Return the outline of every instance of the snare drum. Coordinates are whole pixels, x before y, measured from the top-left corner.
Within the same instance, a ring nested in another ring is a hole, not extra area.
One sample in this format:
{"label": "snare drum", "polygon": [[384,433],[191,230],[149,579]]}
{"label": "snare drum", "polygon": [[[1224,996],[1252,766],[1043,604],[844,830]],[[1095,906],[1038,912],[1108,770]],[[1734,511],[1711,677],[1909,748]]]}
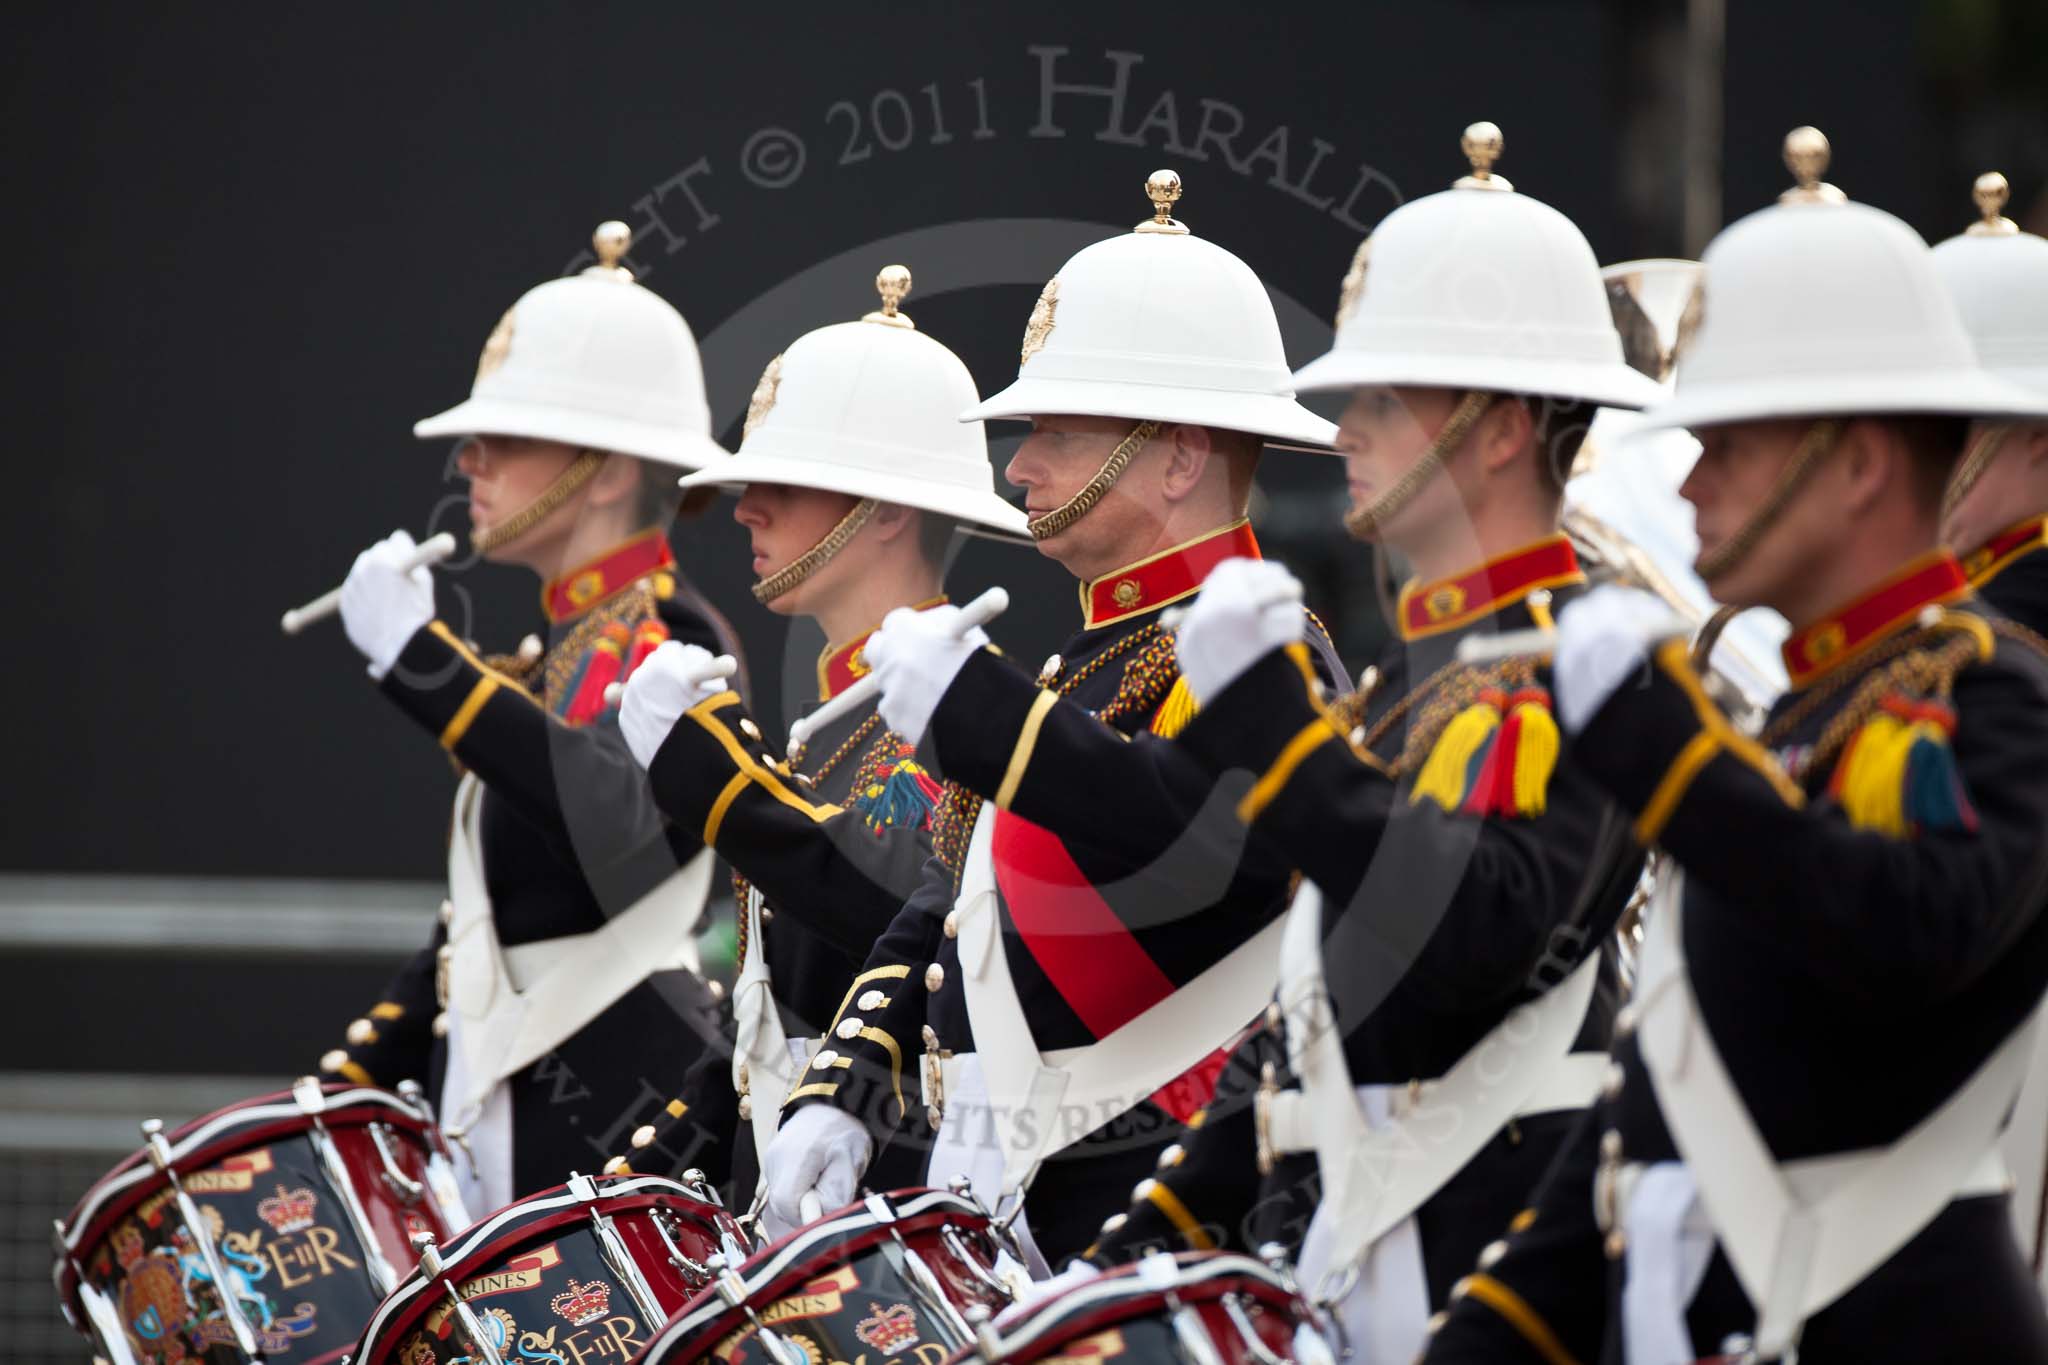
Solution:
{"label": "snare drum", "polygon": [[621,1365],[635,1358],[661,1324],[715,1278],[706,1261],[744,1256],[738,1226],[722,1209],[708,1184],[639,1176],[593,1178],[576,1174],[565,1185],[527,1197],[483,1219],[446,1244],[419,1243],[417,1269],[374,1313],[353,1358],[354,1365],[506,1365],[539,1360],[567,1365]]}
{"label": "snare drum", "polygon": [[1156,1254],[1088,1281],[1018,1313],[1012,1321],[982,1329],[973,1354],[988,1365],[1105,1365],[1117,1360],[1142,1365],[1334,1365],[1333,1355],[1316,1326],[1312,1313],[1281,1273],[1249,1258],[1226,1252]]}
{"label": "snare drum", "polygon": [[468,1221],[439,1134],[417,1085],[394,1093],[369,1087],[325,1086],[308,1077],[293,1088],[219,1110],[166,1136],[155,1120],[143,1125],[147,1145],[96,1182],[56,1230],[54,1279],[65,1315],[111,1365],[166,1365],[171,1361],[228,1365],[258,1359],[313,1365],[339,1360],[410,1262],[409,1239],[417,1234],[444,1235]]}
{"label": "snare drum", "polygon": [[806,1226],[759,1253],[739,1271],[723,1270],[718,1284],[669,1322],[639,1359],[639,1365],[827,1365],[839,1361],[859,1365],[937,1365],[973,1338],[968,1315],[1006,1307],[1011,1295],[995,1271],[999,1242],[989,1214],[969,1193],[912,1189],[888,1195],[867,1195],[863,1201]]}

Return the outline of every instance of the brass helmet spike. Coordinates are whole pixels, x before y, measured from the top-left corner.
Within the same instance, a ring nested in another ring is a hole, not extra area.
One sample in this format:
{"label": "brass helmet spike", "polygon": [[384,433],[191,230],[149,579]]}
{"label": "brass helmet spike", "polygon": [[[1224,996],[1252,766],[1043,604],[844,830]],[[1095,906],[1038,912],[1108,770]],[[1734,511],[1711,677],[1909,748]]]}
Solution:
{"label": "brass helmet spike", "polygon": [[2019,228],[2015,221],[2001,214],[2010,197],[2010,188],[2006,176],[1996,171],[1989,171],[1977,177],[1973,185],[1973,198],[1981,214],[1981,220],[1966,228],[1966,236],[2004,236],[2017,235]]}
{"label": "brass helmet spike", "polygon": [[1189,235],[1189,228],[1170,215],[1172,207],[1182,196],[1182,182],[1177,173],[1169,169],[1161,169],[1153,172],[1146,180],[1144,189],[1154,208],[1154,218],[1134,226],[1134,232],[1176,235]]}
{"label": "brass helmet spike", "polygon": [[1512,191],[1514,187],[1510,181],[1493,173],[1492,168],[1504,150],[1504,135],[1498,125],[1489,121],[1479,121],[1467,126],[1462,135],[1460,145],[1471,166],[1471,173],[1456,180],[1452,188]]}
{"label": "brass helmet spike", "polygon": [[1813,126],[1801,126],[1788,133],[1783,142],[1783,160],[1797,182],[1796,187],[1780,194],[1780,203],[1840,204],[1848,201],[1842,190],[1821,180],[1831,160],[1831,146],[1825,135]]}
{"label": "brass helmet spike", "polygon": [[624,259],[632,241],[632,231],[623,221],[608,220],[598,225],[593,233],[591,242],[599,263],[582,271],[585,276],[605,277],[626,283],[634,282],[633,273],[619,263]]}
{"label": "brass helmet spike", "polygon": [[875,285],[881,300],[881,309],[864,314],[861,321],[914,329],[915,325],[912,319],[898,311],[899,304],[912,289],[912,274],[905,265],[893,264],[884,267],[875,278]]}

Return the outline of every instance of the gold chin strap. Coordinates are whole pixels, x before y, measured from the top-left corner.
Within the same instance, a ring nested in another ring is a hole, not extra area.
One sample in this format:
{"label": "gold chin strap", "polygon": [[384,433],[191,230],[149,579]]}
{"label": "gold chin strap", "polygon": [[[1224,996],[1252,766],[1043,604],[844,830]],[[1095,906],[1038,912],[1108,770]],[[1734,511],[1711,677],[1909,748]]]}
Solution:
{"label": "gold chin strap", "polygon": [[1962,501],[1975,486],[2014,428],[2011,423],[1995,423],[1985,427],[1966,451],[1944,493],[1941,510],[1941,519],[1944,524]]}
{"label": "gold chin strap", "polygon": [[815,545],[784,567],[755,583],[751,590],[757,601],[765,605],[784,595],[805,581],[840,552],[874,515],[880,504],[876,498],[863,498]]}
{"label": "gold chin strap", "polygon": [[1696,570],[1703,581],[1710,583],[1738,567],[1790,504],[1815,469],[1834,450],[1846,422],[1841,418],[1818,419],[1811,425],[1783,472],[1761,505],[1731,538],[1700,559]]}
{"label": "gold chin strap", "polygon": [[1446,459],[1490,408],[1499,394],[1482,391],[1470,391],[1465,394],[1420,460],[1383,495],[1345,519],[1345,529],[1355,538],[1368,538],[1404,509],[1443,468]]}
{"label": "gold chin strap", "polygon": [[552,484],[527,505],[503,520],[472,532],[471,543],[474,550],[482,555],[501,548],[528,532],[592,479],[603,465],[606,457],[604,452],[586,449],[579,452],[576,458]]}
{"label": "gold chin strap", "polygon": [[1160,429],[1161,423],[1155,420],[1139,421],[1087,484],[1065,503],[1028,523],[1027,529],[1035,541],[1043,541],[1059,534],[1070,527],[1095,506],[1123,474],[1136,454]]}

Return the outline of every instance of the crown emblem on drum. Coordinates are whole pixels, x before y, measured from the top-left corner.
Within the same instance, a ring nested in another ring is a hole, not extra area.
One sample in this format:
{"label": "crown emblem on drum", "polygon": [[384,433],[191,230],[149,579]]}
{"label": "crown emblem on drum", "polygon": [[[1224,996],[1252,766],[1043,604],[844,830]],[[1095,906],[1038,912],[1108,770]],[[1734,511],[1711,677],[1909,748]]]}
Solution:
{"label": "crown emblem on drum", "polygon": [[587,1284],[571,1279],[567,1290],[555,1297],[551,1302],[551,1309],[574,1326],[586,1325],[604,1316],[609,1307],[610,1287],[601,1282]]}
{"label": "crown emblem on drum", "polygon": [[288,1190],[280,1184],[273,1195],[262,1200],[257,1207],[258,1216],[278,1234],[283,1235],[303,1230],[313,1224],[317,1200],[314,1192],[304,1187]]}
{"label": "crown emblem on drum", "polygon": [[899,1303],[879,1307],[855,1326],[855,1335],[862,1342],[888,1356],[894,1356],[918,1343],[919,1333],[916,1317],[908,1304]]}

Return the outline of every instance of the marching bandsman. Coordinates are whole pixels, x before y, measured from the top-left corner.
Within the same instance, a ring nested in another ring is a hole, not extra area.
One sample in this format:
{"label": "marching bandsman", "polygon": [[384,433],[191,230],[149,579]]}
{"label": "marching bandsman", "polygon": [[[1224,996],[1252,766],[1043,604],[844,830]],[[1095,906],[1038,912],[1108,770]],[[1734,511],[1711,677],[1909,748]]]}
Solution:
{"label": "marching bandsman", "polygon": [[1088,1244],[1105,1206],[1151,1170],[1158,1150],[1205,1099],[1226,1047],[1268,995],[1288,869],[1277,857],[1244,853],[1229,812],[1207,801],[1213,783],[1162,737],[1178,732],[1194,709],[1159,613],[1192,594],[1215,563],[1258,552],[1246,514],[1256,462],[1267,440],[1326,449],[1332,427],[1292,402],[1273,304],[1249,267],[1171,217],[1180,179],[1159,171],[1146,184],[1155,214],[1129,234],[1091,245],[1066,263],[1041,294],[1025,332],[1018,381],[964,418],[1031,418],[1034,428],[1008,465],[1040,549],[1079,579],[1083,626],[1034,676],[987,649],[980,630],[962,631],[956,608],[894,613],[867,646],[889,727],[932,751],[949,779],[934,867],[855,978],[827,1045],[790,1095],[791,1114],[766,1159],[770,1213],[793,1222],[809,1192],[829,1208],[850,1198],[873,1150],[905,1122],[930,1133],[932,1179],[968,1178],[981,1199],[1012,1213],[1026,1188],[1025,1240],[1056,1261]]}
{"label": "marching bandsman", "polygon": [[485,345],[469,400],[415,425],[417,437],[465,437],[457,466],[470,482],[471,545],[483,559],[530,568],[540,577],[550,640],[531,639],[512,657],[483,658],[438,616],[428,570],[404,570],[412,541],[401,532],[362,553],[341,590],[343,626],[383,693],[433,737],[463,771],[450,840],[450,888],[433,940],[321,1063],[322,1072],[358,1083],[427,1082],[442,1123],[464,1152],[465,1199],[478,1215],[600,1163],[695,1059],[716,1022],[698,976],[694,934],[713,870],[696,828],[665,823],[622,737],[606,690],[671,638],[734,653],[738,643],[722,617],[682,578],[665,536],[680,499],[675,476],[727,458],[712,440],[696,343],[682,315],[620,266],[630,238],[623,224],[606,223],[594,238],[599,264],[528,291],[500,319]]}
{"label": "marching bandsman", "polygon": [[2048,1319],[2014,1246],[1996,1140],[2018,1085],[2047,978],[2048,660],[1974,600],[1960,564],[1938,544],[1940,503],[1971,417],[2042,417],[2048,401],[1982,372],[1924,244],[1906,225],[1825,185],[1826,139],[1801,128],[1786,143],[1798,184],[1780,203],[1733,224],[1710,244],[1675,396],[1651,420],[1694,430],[1703,450],[1683,489],[1697,510],[1701,575],[1725,604],[1775,606],[1794,628],[1783,649],[1792,684],[1754,740],[1735,729],[1706,696],[1662,605],[1618,584],[1592,592],[1560,616],[1554,670],[1558,709],[1575,760],[1631,814],[1638,839],[1667,853],[1612,1073],[1528,1212],[1463,1284],[1429,1361],[1801,1361],[2048,1360]]}
{"label": "marching bandsman", "polygon": [[[1978,421],[1943,501],[1943,539],[1955,550],[1981,599],[2015,625],[2048,638],[2048,422]],[[1933,247],[1933,259],[1956,304],[1985,369],[2037,392],[2048,392],[2048,240],[2022,231],[2002,211],[2011,192],[2003,174],[1989,172],[1979,176],[1972,190],[1982,217],[1966,231]],[[2038,1282],[2048,1289],[2048,1050],[2039,1049],[2002,1144],[2014,1178],[2013,1216],[2023,1252],[2030,1257]]]}
{"label": "marching bandsman", "polygon": [[[699,647],[672,642],[659,648],[627,684],[620,723],[636,760],[648,769],[659,808],[733,864],[742,922],[732,1052],[706,1053],[684,1088],[680,1122],[732,1146],[732,1175],[742,1205],[756,1190],[759,1149],[773,1136],[781,1102],[843,1003],[848,983],[918,882],[931,851],[930,824],[940,794],[939,775],[882,722],[872,701],[816,728],[786,762],[770,749],[740,695],[721,683],[697,684],[710,657]],[[978,398],[971,374],[953,352],[918,329],[899,306],[912,284],[908,269],[890,265],[876,279],[883,306],[862,319],[809,332],[770,362],[756,389],[737,456],[682,482],[739,489],[735,518],[751,535],[757,598],[772,611],[816,620],[830,642],[817,661],[818,702],[830,702],[870,671],[862,649],[879,620],[900,606],[920,610],[944,603],[945,558],[956,527],[1023,541],[1025,516],[995,493],[983,425],[957,420]],[[667,1121],[638,1130],[619,1169],[685,1162],[725,1175]],[[913,1160],[900,1180],[876,1175],[878,1184],[912,1185],[923,1172]]]}
{"label": "marching bandsman", "polygon": [[[1278,565],[1232,561],[1210,577],[1177,639],[1183,672],[1205,705],[1176,743],[1216,775],[1237,774],[1236,817],[1313,884],[1295,902],[1269,1024],[1239,1049],[1220,1097],[1177,1155],[1107,1227],[1095,1259],[1112,1263],[1142,1248],[1298,1243],[1301,1287],[1334,1313],[1352,1361],[1407,1365],[1422,1346],[1430,1314],[1519,1208],[1599,1087],[1619,985],[1603,953],[1640,867],[1642,850],[1610,821],[1605,794],[1560,754],[1547,659],[1529,648],[1467,659],[1472,644],[1546,626],[1587,581],[1559,524],[1565,477],[1597,407],[1644,407],[1659,386],[1626,364],[1593,251],[1571,221],[1493,174],[1500,130],[1478,123],[1464,134],[1474,173],[1389,215],[1359,249],[1341,295],[1334,348],[1294,377],[1298,389],[1348,391],[1337,440],[1352,495],[1346,530],[1400,554],[1415,575],[1397,599],[1396,639],[1358,692],[1328,703],[1306,679],[1290,579]],[[1497,289],[1486,317],[1464,311],[1489,282]]]}
{"label": "marching bandsman", "polygon": [[[1974,587],[1989,605],[2039,634],[2048,635],[2048,422],[1980,422],[1944,501],[1944,539],[1959,555]],[[1935,263],[1954,298],[1983,365],[2001,378],[2048,393],[2048,240],[2022,230],[2001,212],[2011,192],[2003,174],[1988,172],[1973,186],[1982,219],[1933,249]]]}

